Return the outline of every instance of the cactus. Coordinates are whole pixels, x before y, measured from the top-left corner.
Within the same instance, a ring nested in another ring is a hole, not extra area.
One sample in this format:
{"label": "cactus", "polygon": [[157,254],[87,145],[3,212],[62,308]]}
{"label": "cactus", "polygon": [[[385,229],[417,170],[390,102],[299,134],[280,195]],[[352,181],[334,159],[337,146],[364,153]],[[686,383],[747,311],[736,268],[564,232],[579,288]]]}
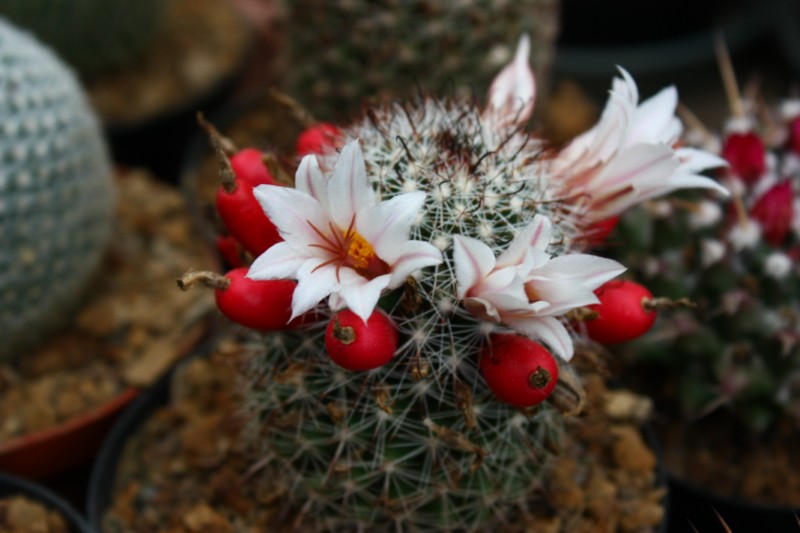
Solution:
{"label": "cactus", "polygon": [[657,372],[664,385],[664,399],[672,401],[687,419],[696,419],[722,408],[744,427],[756,435],[788,423],[800,429],[800,305],[796,296],[800,290],[800,272],[797,267],[800,236],[797,214],[800,201],[800,146],[785,143],[797,136],[791,132],[800,122],[797,101],[785,107],[792,112],[784,119],[758,124],[754,117],[770,115],[762,112],[732,120],[723,135],[705,137],[724,155],[730,166],[718,176],[736,193],[731,200],[692,196],[676,201],[660,201],[623,217],[618,236],[626,253],[618,255],[659,296],[690,298],[698,307],[669,313],[660,319],[653,332],[632,345],[634,370]]}
{"label": "cactus", "polygon": [[558,0],[493,1],[479,0],[455,2],[432,0],[361,2],[350,0],[302,0],[285,2],[288,53],[284,90],[296,98],[317,117],[331,120],[347,117],[366,101],[374,101],[383,97],[412,98],[419,89],[451,92],[455,83],[471,84],[459,87],[463,92],[484,94],[494,74],[510,56],[512,49],[504,45],[509,36],[529,33],[532,37],[535,52],[534,63],[542,87],[553,56],[553,45],[558,28]]}
{"label": "cactus", "polygon": [[56,50],[61,58],[80,72],[81,76],[90,76],[125,63],[144,50],[158,30],[166,4],[164,0],[145,0],[133,2],[124,2],[100,0],[0,0],[0,14],[20,27],[30,30],[42,41]]}
{"label": "cactus", "polygon": [[97,121],[75,77],[65,65],[31,36],[5,22],[0,20],[0,173],[0,334],[0,357],[18,356],[25,346],[42,339],[49,329],[65,321],[100,260],[109,234],[113,209],[113,187],[110,164]]}
{"label": "cactus", "polygon": [[[637,124],[638,92],[627,72],[614,82],[614,94],[599,124],[560,153],[553,153],[524,129],[533,109],[535,82],[528,63],[529,40],[522,38],[514,58],[491,83],[487,103],[481,108],[473,98],[430,98],[383,104],[328,138],[298,165],[294,187],[259,185],[252,191],[284,240],[271,246],[249,266],[248,284],[297,278],[290,309],[273,309],[272,284],[237,303],[226,298],[224,311],[235,321],[262,305],[271,316],[286,312],[288,326],[263,336],[264,350],[247,362],[244,398],[250,445],[259,450],[269,483],[278,483],[298,512],[296,527],[314,529],[487,530],[521,521],[542,484],[563,431],[563,408],[579,408],[580,384],[566,363],[574,352],[567,311],[598,301],[592,291],[624,270],[617,262],[581,253],[596,218],[612,216],[632,204],[682,186],[718,187],[711,181],[686,171],[716,164],[714,157],[673,151],[671,138],[680,132],[670,91],[645,104],[647,124]],[[218,292],[242,289],[241,277],[206,276]],[[215,142],[226,175],[232,174],[218,138]],[[369,336],[378,329],[396,328],[396,335]],[[631,160],[644,172],[626,169]],[[182,282],[201,277],[190,272]],[[386,363],[385,350],[396,350]]]}

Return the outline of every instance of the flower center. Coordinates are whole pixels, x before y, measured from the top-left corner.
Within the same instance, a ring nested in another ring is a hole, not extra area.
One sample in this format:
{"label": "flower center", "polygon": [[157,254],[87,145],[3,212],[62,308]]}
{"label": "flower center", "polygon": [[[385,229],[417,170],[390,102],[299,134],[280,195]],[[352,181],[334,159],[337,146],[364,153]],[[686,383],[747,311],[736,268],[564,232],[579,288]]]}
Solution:
{"label": "flower center", "polygon": [[367,268],[371,261],[375,260],[377,256],[372,246],[355,230],[349,230],[344,236],[345,240],[348,244],[347,253],[348,261],[353,268],[358,269]]}
{"label": "flower center", "polygon": [[330,223],[327,233],[322,231],[314,225],[309,223],[311,227],[320,238],[320,242],[309,246],[324,250],[330,258],[322,264],[317,267],[318,269],[329,265],[336,265],[337,273],[341,267],[349,267],[365,278],[371,279],[390,272],[391,268],[386,262],[379,258],[371,244],[355,230],[355,220],[354,218],[348,228],[343,230]]}
{"label": "flower center", "polygon": [[343,264],[352,268],[364,277],[373,278],[389,272],[390,268],[383,260],[378,257],[372,245],[351,226],[343,235],[346,246],[346,253],[343,259]]}

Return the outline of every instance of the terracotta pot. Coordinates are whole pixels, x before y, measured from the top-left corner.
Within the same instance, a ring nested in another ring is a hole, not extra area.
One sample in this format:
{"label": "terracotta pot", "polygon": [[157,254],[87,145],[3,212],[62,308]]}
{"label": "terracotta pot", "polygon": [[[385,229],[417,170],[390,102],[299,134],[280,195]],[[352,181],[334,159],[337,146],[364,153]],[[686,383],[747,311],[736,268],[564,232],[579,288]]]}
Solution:
{"label": "terracotta pot", "polygon": [[[100,448],[104,438],[121,412],[139,395],[141,389],[129,387],[107,402],[82,415],[59,424],[0,444],[0,470],[23,477],[34,479],[46,479],[85,466],[93,459]],[[210,327],[209,323],[201,323],[196,327],[190,330],[182,340],[179,352],[188,353],[205,337],[209,335]]]}
{"label": "terracotta pot", "polygon": [[70,533],[91,533],[91,530],[83,518],[72,506],[50,491],[35,483],[4,473],[0,472],[0,498],[5,496],[22,495],[41,503],[50,509],[56,511],[66,520]]}

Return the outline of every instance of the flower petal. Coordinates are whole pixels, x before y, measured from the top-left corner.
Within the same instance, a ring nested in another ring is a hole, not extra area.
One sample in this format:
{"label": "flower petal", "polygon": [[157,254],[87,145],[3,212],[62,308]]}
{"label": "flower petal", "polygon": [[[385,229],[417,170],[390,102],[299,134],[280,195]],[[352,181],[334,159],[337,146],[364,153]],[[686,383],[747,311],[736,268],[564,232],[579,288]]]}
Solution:
{"label": "flower petal", "polygon": [[293,243],[297,248],[320,242],[320,236],[312,229],[312,224],[320,230],[326,231],[330,221],[325,211],[317,200],[304,192],[288,187],[268,185],[260,185],[254,189],[254,194],[269,218],[276,227],[284,240]]}
{"label": "flower petal", "polygon": [[338,291],[338,295],[343,299],[349,309],[363,320],[365,323],[372,314],[379,300],[381,293],[387,286],[390,280],[390,275],[382,275],[371,280],[367,280],[361,276],[353,277],[345,281]]}
{"label": "flower petal", "polygon": [[321,206],[328,206],[327,189],[327,181],[320,168],[319,163],[315,155],[311,154],[304,157],[301,161],[295,176],[295,187],[296,189],[309,195],[317,200]]}
{"label": "flower petal", "polygon": [[496,128],[503,128],[524,123],[529,119],[533,111],[536,91],[534,74],[529,64],[530,40],[527,35],[522,35],[519,41],[514,58],[511,63],[505,66],[493,81],[488,92],[489,100],[486,112],[487,119],[492,122]]}
{"label": "flower petal", "polygon": [[674,115],[678,101],[678,95],[674,85],[663,89],[655,95],[641,103],[636,110],[635,117],[628,136],[627,145],[639,143],[660,143],[671,145],[677,140],[682,131],[682,124]]}
{"label": "flower petal", "polygon": [[543,251],[549,246],[552,227],[551,221],[543,215],[537,214],[533,219],[513,240],[508,247],[497,259],[497,268],[521,264],[526,254],[531,248]]}
{"label": "flower petal", "polygon": [[492,250],[484,243],[476,239],[456,234],[453,238],[453,260],[455,264],[455,269],[457,285],[457,298],[464,298],[471,289],[478,284],[494,269],[496,261]]}
{"label": "flower petal", "polygon": [[298,282],[294,292],[292,303],[292,315],[290,320],[300,316],[314,307],[323,299],[329,295],[338,285],[338,278],[337,267],[333,265],[323,265],[323,260],[314,258],[306,261],[298,270],[297,278]]}
{"label": "flower petal", "polygon": [[425,201],[426,194],[420,191],[397,195],[388,200],[362,210],[358,213],[356,221],[356,230],[373,248],[381,259],[390,264],[396,261],[401,252],[401,245],[407,240],[411,226]]}
{"label": "flower petal", "polygon": [[434,266],[442,263],[443,258],[440,250],[431,244],[421,241],[406,241],[400,248],[400,253],[391,266],[392,270],[391,277],[388,287],[393,288],[398,286],[404,282],[409,275],[418,270],[430,266]]}
{"label": "flower petal", "polygon": [[297,248],[284,241],[275,244],[254,260],[249,269],[247,277],[258,280],[279,279],[295,279],[299,268],[309,257],[300,253]]}
{"label": "flower petal", "polygon": [[625,267],[613,260],[585,254],[573,254],[554,258],[545,266],[536,270],[528,281],[533,286],[537,297],[552,304],[546,310],[545,314],[553,316],[563,314],[577,307],[597,303],[597,298],[593,291],[602,284],[625,271]]}
{"label": "flower petal", "polygon": [[547,344],[551,351],[565,361],[569,361],[572,357],[574,352],[573,342],[569,333],[561,322],[557,319],[553,317],[525,317],[506,320],[506,324],[516,330],[525,335]]}
{"label": "flower petal", "polygon": [[345,145],[336,161],[332,175],[327,183],[328,205],[328,210],[335,223],[341,228],[348,228],[355,215],[363,208],[376,204],[375,193],[366,174],[366,167],[358,140],[352,140]]}
{"label": "flower petal", "polygon": [[706,151],[687,147],[682,147],[674,151],[680,160],[680,165],[679,170],[693,172],[699,172],[708,169],[729,166],[726,160],[718,156]]}

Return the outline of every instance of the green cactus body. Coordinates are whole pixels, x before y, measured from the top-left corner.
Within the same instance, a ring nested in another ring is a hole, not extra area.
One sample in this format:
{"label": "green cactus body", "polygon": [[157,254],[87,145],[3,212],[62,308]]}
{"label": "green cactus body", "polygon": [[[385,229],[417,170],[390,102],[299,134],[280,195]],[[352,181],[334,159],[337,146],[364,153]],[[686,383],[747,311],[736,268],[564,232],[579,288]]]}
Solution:
{"label": "green cactus body", "polygon": [[[559,441],[562,429],[561,412],[548,403],[524,411],[499,402],[484,384],[478,368],[480,350],[492,327],[456,305],[452,257],[446,251],[444,263],[421,273],[400,291],[387,294],[380,304],[395,321],[403,341],[390,364],[369,372],[350,372],[337,366],[324,351],[323,338],[330,311],[325,305],[315,310],[320,321],[299,331],[266,335],[266,350],[249,364],[252,381],[245,397],[252,417],[251,435],[278,471],[272,478],[282,480],[302,511],[305,526],[333,530],[393,527],[412,531],[484,530],[509,521],[525,510],[533,493],[539,488],[551,454],[547,445]],[[424,216],[412,229],[411,238],[431,242],[443,251],[451,248],[450,235],[458,233],[487,241],[495,251],[502,250],[536,213],[548,215],[555,229],[548,252],[567,252],[575,236],[575,215],[555,197],[557,191],[540,178],[540,145],[521,131],[512,130],[504,140],[484,128],[474,104],[466,101],[444,102],[425,99],[416,104],[384,106],[347,130],[347,135],[360,140],[369,176],[382,200],[415,190],[428,191]],[[322,168],[333,167],[337,154],[334,150],[319,159]]]}
{"label": "green cactus body", "polygon": [[113,210],[113,184],[110,164],[97,122],[76,79],[66,66],[28,34],[0,20],[0,237],[0,356],[16,356],[24,347],[41,340],[50,328],[65,321],[99,263],[109,235]]}
{"label": "green cactus body", "polygon": [[419,89],[453,92],[454,84],[468,79],[471,85],[456,87],[464,92],[483,94],[495,73],[510,57],[513,50],[496,44],[508,42],[508,37],[527,33],[532,37],[533,65],[539,76],[539,87],[544,89],[553,51],[553,43],[557,32],[558,0],[537,0],[499,1],[383,0],[379,2],[365,2],[350,0],[301,0],[286,2],[288,58],[284,76],[286,90],[318,117],[330,120],[358,110],[363,103],[386,97],[412,98]]}
{"label": "green cactus body", "polygon": [[125,63],[143,51],[159,28],[166,2],[162,0],[120,1],[96,0],[0,0],[0,14],[19,26],[33,32],[40,40],[53,48],[63,60],[78,70],[82,76],[89,76]]}
{"label": "green cactus body", "polygon": [[[635,370],[657,372],[664,386],[664,400],[673,401],[689,420],[723,407],[755,433],[764,432],[786,421],[800,428],[800,304],[797,298],[800,282],[796,259],[798,241],[796,216],[781,210],[781,205],[798,204],[798,173],[797,156],[778,146],[773,148],[773,166],[758,184],[744,185],[727,175],[732,190],[739,191],[741,206],[717,198],[690,196],[675,203],[663,200],[630,213],[622,221],[618,238],[624,245],[618,258],[631,268],[632,274],[647,283],[655,295],[676,298],[686,297],[697,304],[697,308],[664,311],[651,334],[627,346]],[[769,189],[791,182],[793,193],[771,206],[769,218],[759,220],[754,207]],[[769,227],[782,226],[788,233],[778,242],[768,242]]]}

